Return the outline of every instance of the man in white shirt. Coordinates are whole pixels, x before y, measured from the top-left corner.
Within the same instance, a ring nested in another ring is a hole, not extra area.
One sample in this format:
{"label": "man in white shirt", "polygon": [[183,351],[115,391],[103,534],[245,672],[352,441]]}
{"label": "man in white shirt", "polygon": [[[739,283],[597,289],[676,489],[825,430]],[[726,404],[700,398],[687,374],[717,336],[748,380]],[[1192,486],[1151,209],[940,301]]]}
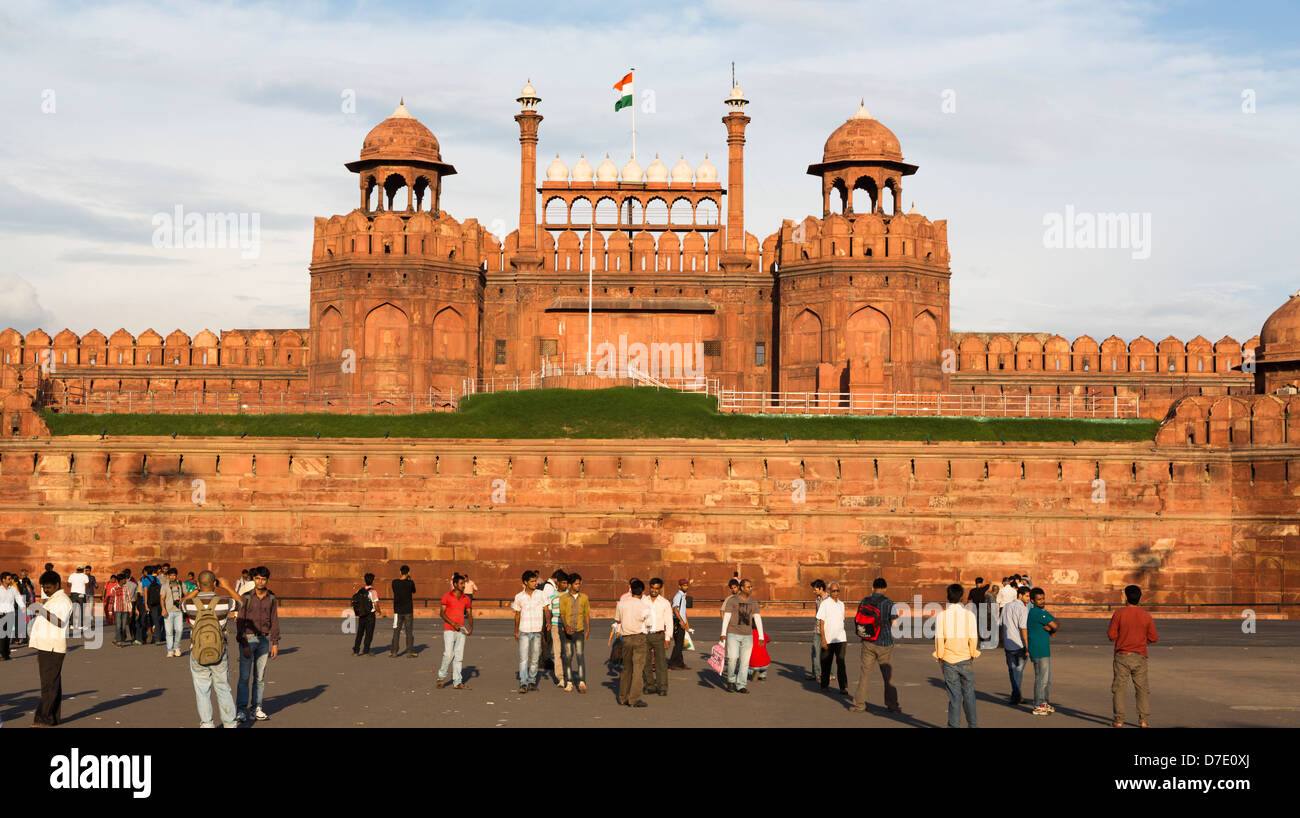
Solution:
{"label": "man in white shirt", "polygon": [[0,661],[8,661],[12,658],[10,654],[11,640],[17,637],[19,620],[18,607],[22,598],[21,593],[16,584],[16,575],[4,571],[0,576]]}
{"label": "man in white shirt", "polygon": [[540,589],[550,611],[550,617],[545,621],[542,642],[540,666],[551,666],[558,687],[564,687],[566,681],[563,660],[563,651],[560,643],[559,602],[559,595],[567,591],[567,573],[558,568]]}
{"label": "man in white shirt", "polygon": [[53,571],[47,571],[40,576],[39,584],[45,597],[32,624],[29,644],[37,653],[41,693],[40,702],[34,715],[33,726],[54,726],[60,723],[61,699],[61,671],[66,652],[65,629],[68,625],[73,608],[73,602],[62,589],[61,577]]}
{"label": "man in white shirt", "polygon": [[74,606],[73,621],[73,629],[79,632],[84,631],[85,606],[88,579],[83,566],[77,566],[74,573],[68,578],[69,597]]}
{"label": "man in white shirt", "polygon": [[817,617],[818,639],[822,650],[820,672],[820,686],[823,691],[828,691],[832,661],[835,660],[839,683],[839,690],[842,695],[848,695],[845,654],[847,643],[845,627],[845,604],[839,599],[840,587],[837,582],[832,582],[827,586],[828,594],[819,605]]}
{"label": "man in white shirt", "polygon": [[666,598],[662,596],[663,582],[661,578],[655,577],[650,580],[648,588],[649,594],[646,603],[650,613],[647,628],[647,655],[644,692],[648,695],[654,693],[663,696],[667,696],[668,678],[668,651],[673,643],[674,623],[673,609]]}
{"label": "man in white shirt", "polygon": [[240,597],[254,590],[256,586],[255,581],[253,580],[249,569],[244,569],[241,573],[241,577],[235,588],[236,594]]}
{"label": "man in white shirt", "polygon": [[1022,702],[1021,687],[1023,672],[1028,659],[1027,648],[1023,635],[1027,627],[1030,590],[1027,586],[1016,589],[1017,595],[1002,608],[1000,618],[1003,635],[1003,646],[1012,690],[1008,705],[1017,706]]}
{"label": "man in white shirt", "polygon": [[615,626],[622,639],[623,649],[623,665],[618,698],[620,704],[640,708],[649,706],[641,699],[645,671],[647,628],[651,619],[650,607],[643,598],[645,587],[642,581],[634,578],[630,581],[629,590],[630,596],[618,602],[615,613]]}
{"label": "man in white shirt", "polygon": [[538,572],[533,570],[524,571],[521,578],[523,588],[514,598],[511,607],[515,612],[514,623],[514,634],[518,644],[520,693],[537,690],[538,667],[540,656],[542,633],[546,620],[551,614],[549,602],[537,588]]}

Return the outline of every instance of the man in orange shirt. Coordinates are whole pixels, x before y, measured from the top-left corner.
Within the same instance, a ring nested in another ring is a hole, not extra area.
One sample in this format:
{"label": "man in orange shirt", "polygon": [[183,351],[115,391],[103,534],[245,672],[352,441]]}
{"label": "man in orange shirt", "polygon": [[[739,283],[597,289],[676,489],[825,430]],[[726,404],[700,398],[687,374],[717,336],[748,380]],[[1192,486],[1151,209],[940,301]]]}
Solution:
{"label": "man in orange shirt", "polygon": [[1114,717],[1112,727],[1123,727],[1126,693],[1130,678],[1134,686],[1140,727],[1149,727],[1149,694],[1147,645],[1157,642],[1157,633],[1152,616],[1139,606],[1142,591],[1137,585],[1129,585],[1124,590],[1126,606],[1113,614],[1108,630],[1108,637],[1115,645],[1112,688]]}

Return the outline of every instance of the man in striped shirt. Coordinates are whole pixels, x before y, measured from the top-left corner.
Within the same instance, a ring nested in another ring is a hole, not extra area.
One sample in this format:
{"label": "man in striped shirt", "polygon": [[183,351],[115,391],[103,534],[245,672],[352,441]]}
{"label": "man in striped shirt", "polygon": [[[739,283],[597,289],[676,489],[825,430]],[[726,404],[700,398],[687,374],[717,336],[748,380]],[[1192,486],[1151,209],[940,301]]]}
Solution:
{"label": "man in striped shirt", "polygon": [[[236,708],[228,677],[228,652],[224,653],[218,663],[206,666],[197,664],[192,651],[190,657],[190,669],[195,692],[201,728],[214,728],[211,695],[215,691],[223,728],[236,728]],[[224,586],[211,570],[203,570],[197,577],[197,588],[185,596],[180,603],[181,610],[189,620],[192,632],[195,620],[199,614],[199,600],[206,604],[213,603],[224,634],[225,624],[230,614],[238,609],[239,602],[234,593]]]}

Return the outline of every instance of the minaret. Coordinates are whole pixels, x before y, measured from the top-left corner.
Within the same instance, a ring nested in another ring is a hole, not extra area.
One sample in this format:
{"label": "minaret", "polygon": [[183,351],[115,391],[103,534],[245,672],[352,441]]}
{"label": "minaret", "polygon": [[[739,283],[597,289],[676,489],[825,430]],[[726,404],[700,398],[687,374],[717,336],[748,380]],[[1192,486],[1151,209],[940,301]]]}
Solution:
{"label": "minaret", "polygon": [[543,117],[535,111],[540,100],[533,86],[528,81],[517,99],[521,106],[521,112],[514,117],[520,128],[521,160],[521,180],[518,237],[518,251],[511,263],[517,269],[541,269],[543,259],[538,251],[537,230],[536,151],[539,127]]}
{"label": "minaret", "polygon": [[743,271],[749,269],[752,263],[745,255],[743,159],[744,133],[750,118],[742,111],[748,102],[739,86],[735,85],[733,77],[733,87],[729,96],[724,102],[731,111],[721,119],[727,130],[728,158],[727,198],[727,231],[725,251],[720,265],[727,271]]}

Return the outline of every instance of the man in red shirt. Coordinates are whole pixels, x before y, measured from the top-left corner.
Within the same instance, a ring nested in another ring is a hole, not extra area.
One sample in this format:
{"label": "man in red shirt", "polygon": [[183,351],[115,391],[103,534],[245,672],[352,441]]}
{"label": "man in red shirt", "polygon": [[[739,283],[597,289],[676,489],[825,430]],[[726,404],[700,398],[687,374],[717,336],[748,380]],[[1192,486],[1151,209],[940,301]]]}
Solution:
{"label": "man in red shirt", "polygon": [[1149,697],[1147,645],[1157,642],[1157,633],[1152,616],[1139,606],[1142,591],[1137,585],[1129,585],[1124,590],[1127,605],[1113,614],[1108,630],[1108,637],[1115,645],[1113,668],[1113,727],[1122,727],[1125,719],[1124,709],[1128,684],[1131,679],[1136,691],[1136,704],[1141,727],[1149,727]]}
{"label": "man in red shirt", "polygon": [[444,625],[444,650],[436,684],[437,689],[443,688],[449,682],[448,671],[451,670],[450,681],[454,689],[461,690],[471,689],[462,680],[462,665],[465,640],[472,633],[473,625],[471,605],[473,600],[465,592],[467,577],[457,572],[453,578],[453,589],[442,597],[440,614]]}

